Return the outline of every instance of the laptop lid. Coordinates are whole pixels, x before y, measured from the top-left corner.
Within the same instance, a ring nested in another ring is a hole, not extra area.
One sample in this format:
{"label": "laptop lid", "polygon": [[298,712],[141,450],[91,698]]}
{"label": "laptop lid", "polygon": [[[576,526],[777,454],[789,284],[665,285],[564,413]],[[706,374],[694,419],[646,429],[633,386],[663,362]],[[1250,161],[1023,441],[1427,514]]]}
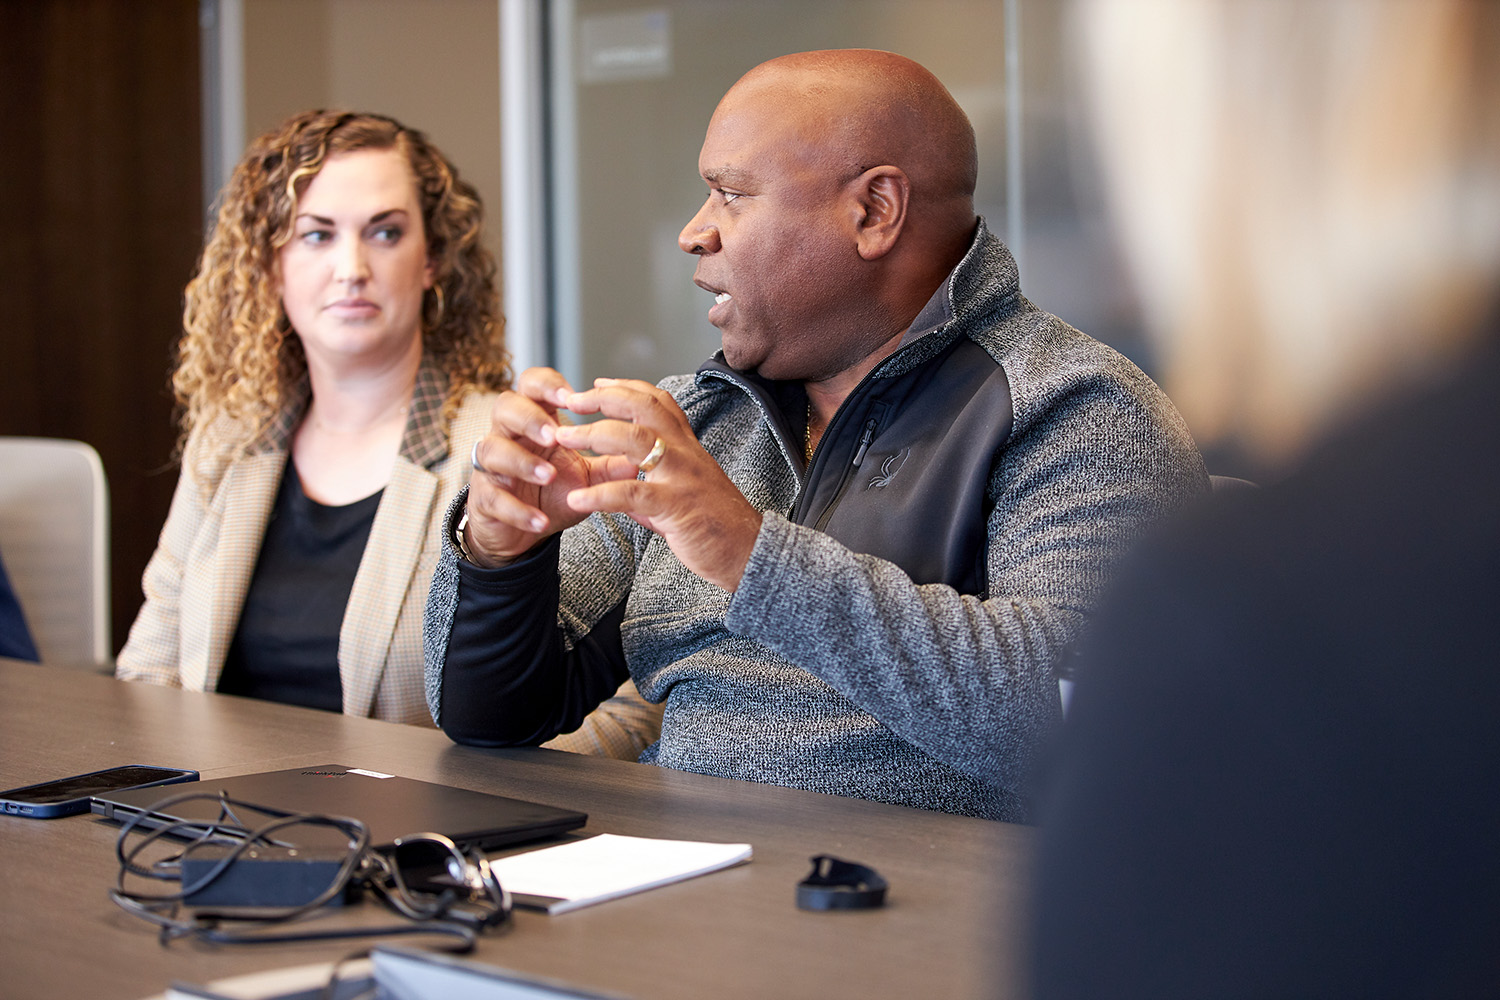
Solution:
{"label": "laptop lid", "polygon": [[[420,832],[441,833],[462,846],[486,849],[557,835],[582,826],[588,818],[583,812],[340,765],[320,765],[115,792],[92,798],[92,812],[121,824],[142,815],[141,826],[152,830],[174,822],[191,822],[195,828],[180,831],[189,836],[222,818],[216,799],[207,796],[156,809],[160,801],[196,789],[216,796],[221,792],[236,801],[252,804],[279,815],[306,813],[357,818],[369,827],[371,847],[387,850],[396,838]],[[242,819],[245,825],[255,826],[267,818],[254,813]]]}

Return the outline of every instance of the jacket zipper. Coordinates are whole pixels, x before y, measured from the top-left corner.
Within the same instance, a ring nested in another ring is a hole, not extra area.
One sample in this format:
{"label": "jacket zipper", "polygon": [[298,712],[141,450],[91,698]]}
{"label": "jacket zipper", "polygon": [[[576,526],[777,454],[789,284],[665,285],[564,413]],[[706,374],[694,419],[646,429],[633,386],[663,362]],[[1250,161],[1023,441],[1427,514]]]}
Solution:
{"label": "jacket zipper", "polygon": [[874,437],[877,427],[877,419],[872,416],[866,420],[857,450],[848,466],[844,469],[841,481],[834,495],[813,527],[817,530],[824,530],[833,513],[840,505],[842,498],[861,463]]}
{"label": "jacket zipper", "polygon": [[[820,530],[825,526],[845,493],[852,474],[859,466],[873,441],[878,422],[876,416],[866,420],[860,442],[832,500],[814,527]],[[711,370],[699,374],[721,380],[735,386],[753,401],[769,424],[776,426],[759,394],[731,371]],[[793,523],[805,523],[800,520],[803,506],[810,494],[811,473],[818,454],[816,449],[812,460],[798,477],[799,491],[790,513]],[[889,356],[864,376],[844,400],[845,404],[858,395],[876,378],[878,372],[913,345],[908,345]],[[775,437],[789,466],[795,473],[797,466],[784,436],[778,433]],[[825,431],[825,440],[839,417],[836,413],[834,421]]]}

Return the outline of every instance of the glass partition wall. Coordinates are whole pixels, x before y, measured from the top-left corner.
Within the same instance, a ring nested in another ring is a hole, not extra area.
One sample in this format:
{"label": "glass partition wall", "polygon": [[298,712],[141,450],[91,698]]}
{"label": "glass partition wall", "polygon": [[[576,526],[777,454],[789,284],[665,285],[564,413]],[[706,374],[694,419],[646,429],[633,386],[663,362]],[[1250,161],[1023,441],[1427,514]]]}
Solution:
{"label": "glass partition wall", "polygon": [[718,347],[718,332],[705,320],[710,298],[691,283],[695,261],[677,247],[677,234],[706,196],[696,161],[709,118],[724,91],[751,66],[776,55],[816,48],[870,47],[897,51],[921,62],[943,80],[974,122],[981,156],[977,209],[1019,258],[1023,290],[1033,301],[1150,367],[1136,332],[1135,314],[1087,175],[1089,162],[1075,148],[1058,5],[1047,0],[668,0],[646,4],[625,0],[502,0],[502,64],[530,59],[531,86],[506,66],[507,306],[518,359],[547,358],[578,384],[600,375],[654,379],[694,369]]}

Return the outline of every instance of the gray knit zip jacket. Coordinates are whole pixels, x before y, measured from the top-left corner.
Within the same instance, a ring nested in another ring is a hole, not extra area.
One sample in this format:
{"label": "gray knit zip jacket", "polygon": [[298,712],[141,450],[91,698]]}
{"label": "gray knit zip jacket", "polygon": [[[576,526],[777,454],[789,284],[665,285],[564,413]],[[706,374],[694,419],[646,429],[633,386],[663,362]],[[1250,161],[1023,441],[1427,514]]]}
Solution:
{"label": "gray knit zip jacket", "polygon": [[[1079,632],[1112,566],[1145,524],[1206,488],[1206,474],[1186,427],[1164,394],[1127,359],[1035,307],[1020,294],[1014,258],[980,223],[972,248],[912,325],[901,347],[872,371],[841,406],[806,471],[801,458],[802,389],[708,363],[695,375],[664,379],[705,446],[748,499],[766,515],[738,589],[729,593],[688,572],[659,537],[621,515],[594,515],[507,568],[487,571],[460,561],[450,543],[430,591],[425,633],[428,699],[436,722],[457,742],[493,746],[534,744],[572,728],[629,673],[646,699],[666,703],[661,737],[640,759],[685,770],[1010,821],[1028,819],[1027,776],[1036,751],[1060,716],[1054,664]],[[449,514],[450,529],[466,500],[461,493]]]}

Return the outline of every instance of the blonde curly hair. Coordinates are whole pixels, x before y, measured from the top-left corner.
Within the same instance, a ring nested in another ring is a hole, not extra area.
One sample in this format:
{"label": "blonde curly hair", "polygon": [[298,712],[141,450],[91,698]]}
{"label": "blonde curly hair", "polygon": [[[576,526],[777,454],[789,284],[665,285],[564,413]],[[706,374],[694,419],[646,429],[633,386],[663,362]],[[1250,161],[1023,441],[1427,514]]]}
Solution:
{"label": "blonde curly hair", "polygon": [[216,221],[185,294],[184,329],[172,384],[180,410],[179,454],[193,433],[214,424],[214,450],[221,454],[255,444],[299,391],[307,370],[305,354],[282,309],[279,251],[291,238],[299,197],[329,157],[357,150],[395,149],[404,154],[416,180],[429,257],[434,266],[434,287],[422,298],[423,353],[450,377],[444,413],[450,417],[467,391],[506,389],[511,375],[494,283],[495,261],[481,241],[482,202],[473,186],[461,179],[451,162],[419,132],[381,115],[317,110],[299,114],[253,141],[222,193]]}

